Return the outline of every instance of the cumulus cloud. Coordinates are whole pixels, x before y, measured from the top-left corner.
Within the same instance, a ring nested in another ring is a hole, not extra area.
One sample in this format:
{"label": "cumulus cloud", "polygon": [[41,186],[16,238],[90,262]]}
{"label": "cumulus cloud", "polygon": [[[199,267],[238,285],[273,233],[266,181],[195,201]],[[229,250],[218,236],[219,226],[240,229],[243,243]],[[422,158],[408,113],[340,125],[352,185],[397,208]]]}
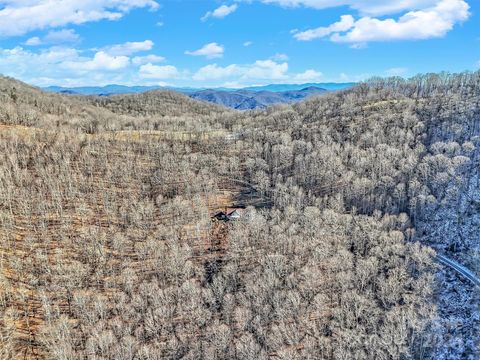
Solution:
{"label": "cumulus cloud", "polygon": [[38,37],[31,37],[33,38],[29,38],[25,43],[25,45],[30,46],[37,46],[42,45],[42,40]]}
{"label": "cumulus cloud", "polygon": [[[72,47],[56,46],[37,48],[29,48],[18,46],[11,48],[0,48],[0,73],[40,86],[60,85],[65,86],[89,86],[94,85],[99,86],[111,84],[138,85],[165,85],[160,79],[173,78],[177,80],[184,80],[183,72],[178,71],[174,66],[159,66],[155,64],[166,60],[162,57],[155,54],[148,53],[144,55],[131,57],[125,54],[124,50],[115,54],[105,51],[119,45],[113,45],[102,49],[89,50],[76,49]],[[138,46],[133,48],[138,50]]]}
{"label": "cumulus cloud", "polygon": [[136,65],[141,65],[151,63],[157,63],[165,61],[165,58],[161,56],[155,55],[148,55],[144,56],[137,56],[132,59],[132,63]]}
{"label": "cumulus cloud", "polygon": [[278,63],[272,60],[259,60],[254,63],[245,65],[232,64],[225,67],[218,66],[217,64],[212,64],[201,68],[193,75],[193,79],[197,81],[204,81],[224,79],[247,80],[249,81],[254,80],[280,80],[286,78],[286,73],[288,70],[288,63]]}
{"label": "cumulus cloud", "polygon": [[428,7],[432,6],[439,1],[437,0],[391,0],[387,1],[383,0],[260,0],[264,3],[271,4],[276,4],[285,7],[297,7],[302,6],[317,9],[323,9],[343,6],[347,6],[359,12],[363,15],[374,16],[379,16],[407,11],[419,10]]}
{"label": "cumulus cloud", "polygon": [[216,64],[212,64],[203,67],[199,70],[193,75],[193,79],[197,81],[216,80],[231,77],[239,73],[240,73],[240,69],[238,65],[234,64],[225,67],[221,67]]}
{"label": "cumulus cloud", "polygon": [[303,32],[298,32],[294,31],[294,37],[298,40],[305,41],[309,41],[315,39],[324,37],[329,35],[333,33],[349,31],[354,25],[355,21],[352,15],[343,15],[339,21],[328,26],[324,27],[320,27],[315,29],[311,29]]}
{"label": "cumulus cloud", "polygon": [[236,11],[238,9],[238,5],[236,4],[230,5],[232,6],[223,5],[212,11],[207,12],[201,19],[203,21],[207,21],[210,17],[218,18],[222,19]]}
{"label": "cumulus cloud", "polygon": [[180,69],[173,65],[163,65],[158,63],[166,60],[162,57],[154,54],[131,57],[124,55],[108,53],[104,50],[113,46],[108,47],[94,51],[76,49],[68,47],[54,46],[49,48],[27,49],[19,46],[9,49],[0,49],[0,72],[39,86],[59,85],[68,86],[77,86],[117,84],[134,85],[166,85],[169,80],[175,80],[176,86],[227,86],[238,87],[274,83],[302,83],[319,81],[323,78],[321,72],[311,69],[298,73],[290,72],[288,62],[270,59],[260,60],[246,64],[232,64],[224,66],[212,64],[203,67],[192,73],[186,69]]}
{"label": "cumulus cloud", "polygon": [[154,65],[151,63],[147,63],[149,64],[141,65],[139,74],[141,78],[146,79],[159,79],[157,80],[173,79],[179,76],[179,71],[175,66],[169,65],[162,66]]}
{"label": "cumulus cloud", "polygon": [[209,59],[218,58],[223,57],[224,51],[224,47],[214,42],[215,43],[210,43],[205,45],[201,48],[197,50],[193,51],[186,51],[185,54],[193,56],[204,56]]}
{"label": "cumulus cloud", "polygon": [[252,41],[251,41],[247,41],[243,43],[243,46],[245,47],[249,47],[254,44],[253,43]]}
{"label": "cumulus cloud", "polygon": [[323,80],[323,75],[321,72],[311,69],[305,71],[301,73],[289,73],[289,66],[287,62],[280,62],[269,59],[267,60],[259,60],[251,64],[233,64],[223,67],[216,64],[207,65],[198,70],[192,77],[196,81],[205,83],[212,82],[223,82],[223,86],[232,87],[241,87],[253,85],[259,85],[271,83],[298,83],[317,82]]}
{"label": "cumulus cloud", "polygon": [[264,84],[273,82],[282,83],[290,82],[301,83],[318,81],[322,79],[323,75],[322,73],[312,69],[306,71],[302,73],[289,73],[289,66],[287,62],[279,62],[271,59],[265,60],[258,60],[251,64],[232,64],[223,67],[216,64],[210,64],[199,69],[193,76],[193,80],[201,82],[223,81],[224,86],[239,87],[256,84]]}
{"label": "cumulus cloud", "polygon": [[97,70],[108,71],[113,71],[123,69],[127,67],[130,63],[130,59],[126,56],[113,56],[103,51],[99,51],[90,59],[80,59],[73,61],[67,61],[61,64],[62,67],[76,71],[93,71]]}
{"label": "cumulus cloud", "polygon": [[0,72],[7,75],[42,86],[47,85],[52,85],[61,82],[57,79],[62,79],[66,84],[73,75],[72,71],[59,67],[64,61],[73,61],[78,60],[79,54],[77,50],[69,48],[55,47],[48,49],[43,49],[37,52],[30,51],[19,46],[9,49],[0,49]]}
{"label": "cumulus cloud", "polygon": [[115,55],[118,56],[122,55],[127,56],[137,52],[147,51],[153,49],[154,43],[150,40],[146,40],[142,42],[128,42],[121,44],[113,45],[105,48],[104,51],[111,55]]}
{"label": "cumulus cloud", "polygon": [[[51,64],[54,65],[65,61],[74,60],[79,58],[79,54],[77,50],[71,48],[53,47],[46,50],[42,50],[38,53],[29,51],[19,46],[9,49],[0,49],[0,72],[5,73],[9,73],[9,70],[15,69],[19,72],[26,69],[35,69],[43,65],[47,65]],[[46,66],[46,71],[50,68]]]}
{"label": "cumulus cloud", "polygon": [[465,21],[470,16],[469,9],[469,5],[463,0],[437,0],[434,6],[414,11],[410,11],[401,16],[397,19],[391,18],[380,19],[366,16],[356,20],[350,15],[345,15],[337,22],[328,26],[294,33],[295,38],[302,41],[309,41],[315,39],[329,37],[330,41],[357,44],[361,45],[369,42],[380,41],[409,40],[417,40],[444,37],[458,23]]}
{"label": "cumulus cloud", "polygon": [[80,38],[80,36],[72,29],[61,29],[63,30],[56,31],[52,31],[48,32],[46,36],[44,38],[44,42],[47,43],[51,44],[66,43],[72,43],[77,42]]}
{"label": "cumulus cloud", "polygon": [[134,8],[142,8],[147,7],[153,10],[158,9],[159,5],[155,0],[84,0],[80,1],[76,0],[4,0],[0,2],[0,36],[6,37],[22,35],[31,31],[41,29],[61,27],[71,24],[81,24],[94,21],[105,20],[117,20]]}
{"label": "cumulus cloud", "polygon": [[317,71],[312,69],[309,69],[302,73],[298,74],[293,77],[294,81],[294,82],[298,83],[317,82],[322,80],[323,78],[323,73]]}
{"label": "cumulus cloud", "polygon": [[247,67],[245,72],[241,77],[248,79],[257,79],[264,80],[262,79],[275,80],[281,80],[287,78],[286,73],[288,70],[288,63],[278,63],[272,60],[258,60],[251,66]]}
{"label": "cumulus cloud", "polygon": [[58,31],[53,30],[49,32],[42,38],[37,37],[33,37],[27,40],[25,44],[29,46],[50,45],[57,44],[74,43],[80,41],[80,36],[72,29],[63,29]]}

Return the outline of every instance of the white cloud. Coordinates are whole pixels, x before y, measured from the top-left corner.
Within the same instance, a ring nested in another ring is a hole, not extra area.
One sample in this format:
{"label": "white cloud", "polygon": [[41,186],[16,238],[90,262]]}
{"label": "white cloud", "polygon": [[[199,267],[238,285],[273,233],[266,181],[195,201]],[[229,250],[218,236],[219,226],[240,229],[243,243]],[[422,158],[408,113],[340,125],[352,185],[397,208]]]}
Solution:
{"label": "white cloud", "polygon": [[[19,46],[11,49],[0,49],[0,65],[15,64],[20,68],[32,68],[33,60],[36,60],[36,64],[57,64],[63,61],[73,60],[79,57],[78,51],[74,49],[69,48],[55,47],[35,53],[27,50]],[[0,67],[0,72],[3,72],[4,67]]]}
{"label": "white cloud", "polygon": [[40,51],[40,54],[36,54],[27,52],[24,52],[23,55],[30,55],[39,56],[43,60],[50,63],[54,63],[61,64],[66,61],[72,61],[76,60],[80,58],[80,54],[77,50],[72,48],[58,47],[52,47],[48,49]]}
{"label": "white cloud", "polygon": [[272,80],[281,80],[287,78],[286,73],[288,70],[288,63],[278,63],[274,61],[270,60],[258,60],[251,66],[247,67],[245,73],[241,76],[246,79],[257,79],[261,80],[265,79]]}
{"label": "white cloud", "polygon": [[284,81],[289,79],[288,72],[288,63],[285,62],[281,63],[268,59],[269,60],[258,60],[252,64],[232,64],[224,67],[213,64],[205,66],[198,70],[193,76],[193,80],[198,81],[205,81],[220,80],[248,84],[257,82]]}
{"label": "white cloud", "polygon": [[433,6],[439,1],[437,0],[397,0],[389,1],[379,0],[373,1],[363,0],[365,1],[360,1],[356,4],[351,5],[352,8],[358,10],[361,14],[366,15],[375,16],[379,16],[398,13],[406,11],[412,11],[419,10]]}
{"label": "white cloud", "polygon": [[323,76],[324,75],[320,72],[316,71],[312,69],[309,69],[302,73],[295,75],[293,79],[296,83],[300,83],[317,82],[322,80]]}
{"label": "white cloud", "polygon": [[243,46],[245,47],[249,47],[254,44],[253,43],[252,41],[251,41],[247,41],[243,43]]}
{"label": "white cloud", "polygon": [[315,39],[324,37],[337,32],[344,32],[351,29],[355,23],[353,16],[349,15],[343,15],[339,21],[330,25],[326,27],[320,27],[315,29],[311,29],[303,32],[294,32],[294,36],[297,40],[304,41],[309,41]]}
{"label": "white cloud", "polygon": [[[53,82],[48,83],[46,79],[56,79],[61,78],[65,80],[71,77],[71,71],[67,71],[59,66],[66,61],[73,61],[78,59],[79,55],[77,50],[68,48],[61,48],[57,47],[37,52],[26,50],[18,46],[11,49],[0,49],[0,73],[40,85],[51,85]],[[58,79],[56,82],[59,83]]]}
{"label": "white cloud", "polygon": [[126,56],[113,56],[103,51],[98,51],[100,52],[95,53],[94,57],[90,59],[78,59],[74,61],[68,61],[61,64],[62,67],[68,69],[75,71],[96,71],[94,70],[113,71],[123,69],[129,66],[131,60]]}
{"label": "white cloud", "polygon": [[[297,73],[289,71],[289,64],[285,61],[276,61],[271,58],[246,64],[232,64],[224,66],[212,64],[203,67],[192,73],[187,69],[181,69],[171,65],[155,64],[166,60],[162,57],[154,54],[131,57],[127,55],[114,55],[102,49],[94,50],[83,50],[58,46],[47,48],[33,49],[26,49],[19,46],[11,49],[0,49],[0,73],[40,86],[58,85],[67,86],[82,86],[115,84],[134,85],[166,85],[166,81],[173,80],[176,86],[226,86],[241,87],[253,85],[263,85],[273,83],[295,83],[316,82],[322,78],[322,73],[312,69]],[[115,44],[104,49],[114,48]]]}
{"label": "white cloud", "polygon": [[186,51],[185,54],[193,56],[204,56],[210,59],[223,57],[224,51],[224,47],[214,42],[215,43],[210,43],[205,45],[201,48],[195,51]]}
{"label": "white cloud", "polygon": [[329,37],[330,41],[357,44],[357,48],[369,42],[378,41],[409,40],[416,40],[444,37],[456,24],[467,20],[470,15],[469,10],[469,5],[463,0],[437,0],[434,6],[414,11],[410,11],[401,16],[397,19],[391,18],[381,19],[365,16],[355,21],[351,15],[345,15],[341,17],[340,21],[325,27],[294,33],[295,39],[306,41],[315,39]]}
{"label": "white cloud", "polygon": [[48,45],[57,44],[74,43],[79,41],[80,37],[74,30],[70,29],[61,29],[63,30],[55,31],[53,30],[49,32],[42,38],[37,37],[33,37],[29,39],[25,42],[26,45],[31,46]]}
{"label": "white cloud", "polygon": [[148,63],[140,67],[140,77],[144,79],[157,79],[162,80],[167,79],[171,79],[175,78],[179,76],[179,72],[176,67],[171,65],[161,66],[155,65]]}
{"label": "white cloud", "polygon": [[[65,86],[83,86],[115,84],[136,85],[142,84],[146,85],[155,84],[159,85],[160,81],[154,81],[155,77],[159,78],[176,73],[171,67],[163,68],[152,65],[165,59],[160,56],[152,54],[130,58],[124,55],[115,56],[106,52],[101,49],[94,52],[67,47],[57,46],[32,50],[18,46],[10,49],[0,49],[0,73],[40,86],[60,85]],[[140,68],[145,65],[149,65],[143,68],[140,73]],[[150,77],[152,81],[148,82]]]}
{"label": "white cloud", "polygon": [[432,6],[439,1],[437,0],[357,0],[260,0],[263,2],[269,4],[276,4],[285,7],[297,7],[302,6],[317,9],[323,9],[343,6],[347,6],[359,12],[363,15],[374,16],[379,16],[407,11],[419,10],[428,7]]}
{"label": "white cloud", "polygon": [[212,11],[207,12],[201,19],[203,21],[207,21],[210,17],[219,18],[224,18],[229,15],[236,11],[238,9],[238,5],[236,4],[230,5],[232,6],[223,5]]}
{"label": "white cloud", "polygon": [[161,56],[155,55],[148,55],[144,56],[137,56],[132,59],[132,63],[136,65],[141,65],[151,63],[157,63],[165,61],[165,58]]}
{"label": "white cloud", "polygon": [[123,44],[120,44],[109,46],[104,49],[103,50],[110,55],[120,56],[123,55],[127,56],[137,52],[147,51],[153,49],[154,43],[150,40],[146,40],[142,42],[127,42]]}
{"label": "white cloud", "polygon": [[4,0],[0,2],[3,7],[0,11],[0,36],[6,37],[22,35],[31,31],[41,29],[61,27],[70,24],[81,24],[94,21],[105,20],[117,20],[132,9],[147,7],[154,10],[159,8],[158,2],[151,0],[84,0],[80,1],[76,0]]}
{"label": "white cloud", "polygon": [[223,67],[216,64],[207,65],[198,70],[193,76],[193,80],[200,82],[216,82],[223,81],[224,86],[233,87],[239,87],[256,84],[281,83],[293,82],[297,83],[314,82],[323,79],[323,73],[311,69],[301,73],[288,73],[289,66],[287,62],[277,62],[269,59],[267,60],[259,60],[251,64],[233,64]]}
{"label": "white cloud", "polygon": [[203,67],[199,70],[193,75],[193,79],[197,81],[215,80],[227,78],[237,75],[241,74],[242,70],[240,66],[235,64],[230,65],[226,67],[221,67],[216,64],[211,64]]}
{"label": "white cloud", "polygon": [[42,44],[42,40],[38,37],[31,37],[33,38],[29,38],[25,43],[25,45],[30,46],[38,46]]}
{"label": "white cloud", "polygon": [[46,43],[51,44],[68,43],[72,43],[77,42],[80,38],[80,36],[72,29],[61,29],[63,30],[55,31],[51,31],[45,36],[43,41]]}

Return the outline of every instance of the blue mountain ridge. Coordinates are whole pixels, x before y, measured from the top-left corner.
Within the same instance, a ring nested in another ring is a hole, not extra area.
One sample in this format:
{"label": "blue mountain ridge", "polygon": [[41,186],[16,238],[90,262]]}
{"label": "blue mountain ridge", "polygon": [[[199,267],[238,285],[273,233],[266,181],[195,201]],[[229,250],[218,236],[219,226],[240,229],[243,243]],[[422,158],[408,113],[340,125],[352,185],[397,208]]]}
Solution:
{"label": "blue mountain ridge", "polygon": [[42,89],[51,92],[68,94],[110,96],[109,95],[141,93],[154,90],[170,90],[182,93],[194,99],[210,102],[239,110],[244,110],[262,108],[275,104],[287,103],[291,103],[305,99],[311,96],[323,94],[330,91],[335,91],[351,87],[355,85],[354,83],[312,83],[310,84],[277,84],[239,89],[220,88],[208,89],[184,88],[153,86],[135,86],[109,85],[102,87],[72,87],[72,88],[53,86]]}

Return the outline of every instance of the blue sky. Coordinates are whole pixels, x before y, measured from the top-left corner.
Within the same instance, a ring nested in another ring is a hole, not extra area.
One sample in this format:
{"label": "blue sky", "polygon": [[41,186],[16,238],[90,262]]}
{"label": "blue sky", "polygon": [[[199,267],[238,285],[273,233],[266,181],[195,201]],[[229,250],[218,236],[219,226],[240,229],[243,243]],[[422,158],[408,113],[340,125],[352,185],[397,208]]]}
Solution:
{"label": "blue sky", "polygon": [[75,86],[116,84],[209,87],[225,86],[238,87],[276,83],[336,82],[357,81],[373,76],[409,76],[427,72],[477,70],[480,66],[479,1],[467,0],[235,0],[228,1],[196,0],[0,0],[0,73],[40,86],[58,85]]}

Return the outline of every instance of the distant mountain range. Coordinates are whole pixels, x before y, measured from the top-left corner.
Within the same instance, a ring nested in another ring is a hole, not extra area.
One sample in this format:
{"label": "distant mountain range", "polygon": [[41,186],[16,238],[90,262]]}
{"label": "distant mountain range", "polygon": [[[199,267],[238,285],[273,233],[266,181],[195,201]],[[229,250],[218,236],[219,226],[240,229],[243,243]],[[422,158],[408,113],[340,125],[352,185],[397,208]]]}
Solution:
{"label": "distant mountain range", "polygon": [[351,87],[355,85],[354,83],[312,83],[310,84],[277,84],[239,89],[220,88],[214,89],[174,88],[155,86],[133,86],[109,85],[102,87],[78,87],[70,88],[54,86],[44,88],[46,91],[58,93],[85,95],[93,95],[106,96],[120,94],[124,94],[141,93],[159,89],[176,91],[187,95],[194,99],[213,103],[236,109],[243,110],[262,108],[275,104],[284,103],[290,103],[302,100],[314,95],[319,95],[329,91],[335,91]]}
{"label": "distant mountain range", "polygon": [[308,83],[304,84],[275,84],[263,86],[249,87],[243,89],[243,90],[260,91],[282,92],[287,91],[301,90],[307,88],[313,87],[320,88],[330,91],[342,90],[348,88],[353,87],[357,83]]}
{"label": "distant mountain range", "polygon": [[52,86],[43,88],[43,90],[50,92],[71,94],[86,95],[92,95],[105,96],[123,94],[130,94],[141,93],[154,90],[171,90],[183,93],[187,93],[197,91],[197,89],[181,88],[169,88],[158,86],[135,86],[113,85],[106,85],[108,86],[98,87],[93,86],[89,87],[68,87]]}
{"label": "distant mountain range", "polygon": [[244,110],[262,108],[275,104],[296,102],[307,98],[314,95],[319,95],[329,91],[325,89],[311,86],[303,89],[277,92],[269,91],[240,90],[234,91],[204,90],[188,94],[190,97],[199,100],[205,101],[240,110]]}

